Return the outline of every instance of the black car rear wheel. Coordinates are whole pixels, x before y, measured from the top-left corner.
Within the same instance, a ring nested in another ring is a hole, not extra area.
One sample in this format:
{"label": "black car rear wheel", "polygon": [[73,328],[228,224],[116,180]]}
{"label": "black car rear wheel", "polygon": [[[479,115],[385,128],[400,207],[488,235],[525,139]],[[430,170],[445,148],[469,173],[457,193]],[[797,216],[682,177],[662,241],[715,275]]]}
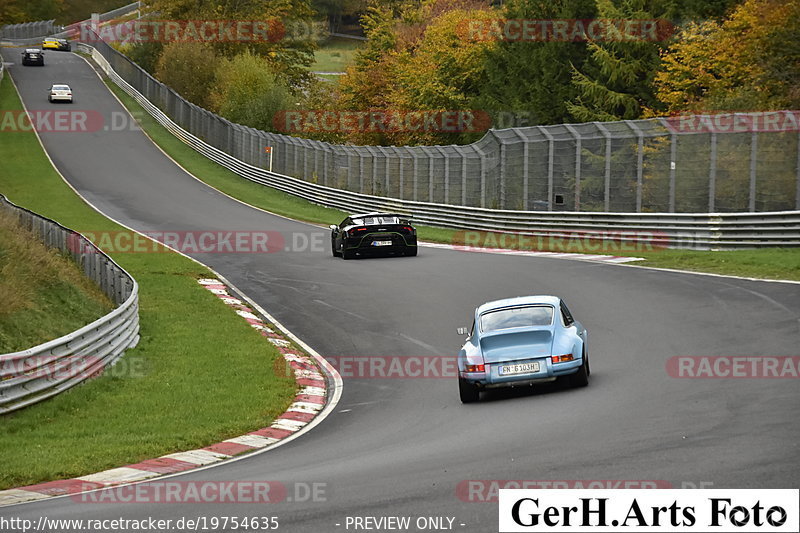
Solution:
{"label": "black car rear wheel", "polygon": [[355,251],[349,250],[347,249],[345,245],[344,244],[342,250],[341,254],[344,260],[354,259],[355,255],[356,255]]}
{"label": "black car rear wheel", "polygon": [[417,250],[418,250],[416,246],[412,247],[410,247],[406,249],[405,254],[407,256],[417,256]]}
{"label": "black car rear wheel", "polygon": [[335,239],[331,239],[331,247],[332,253],[334,257],[340,257],[341,253],[336,249],[336,243]]}
{"label": "black car rear wheel", "polygon": [[458,378],[460,399],[462,403],[473,403],[479,401],[480,392],[477,386],[461,378]]}

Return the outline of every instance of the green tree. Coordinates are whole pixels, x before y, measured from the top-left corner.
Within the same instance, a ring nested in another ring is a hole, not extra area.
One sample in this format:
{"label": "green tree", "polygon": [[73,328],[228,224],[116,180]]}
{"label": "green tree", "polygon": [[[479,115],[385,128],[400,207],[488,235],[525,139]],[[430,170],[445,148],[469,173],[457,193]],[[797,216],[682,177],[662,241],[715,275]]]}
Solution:
{"label": "green tree", "polygon": [[26,21],[26,15],[24,10],[20,6],[18,0],[0,0],[0,25],[21,23]]}
{"label": "green tree", "polygon": [[[654,94],[653,80],[660,63],[660,54],[665,45],[663,39],[669,37],[660,27],[656,33],[643,30],[639,38],[629,39],[623,34],[608,33],[602,40],[598,39],[588,42],[590,56],[583,66],[573,65],[572,82],[579,95],[567,104],[568,111],[575,120],[583,122],[594,121],[609,121],[640,118],[647,109],[657,110],[661,107]],[[653,0],[620,0],[617,5],[611,0],[595,0],[599,19],[619,21],[654,21],[663,18],[667,11],[665,2]]]}
{"label": "green tree", "polygon": [[212,109],[233,122],[266,131],[277,131],[273,126],[274,122],[282,113],[295,107],[295,100],[286,83],[273,72],[269,63],[261,57],[247,51],[231,59],[223,60],[219,67],[215,84],[211,94]]}
{"label": "green tree", "polygon": [[212,47],[203,43],[185,42],[172,42],[165,46],[156,66],[156,77],[189,101],[201,107],[207,107],[209,103],[209,90],[215,79],[218,60]]}
{"label": "green tree", "polygon": [[146,41],[142,42],[137,42],[130,44],[125,44],[117,47],[119,51],[124,54],[135,63],[152,75],[155,75],[157,64],[164,48],[163,43],[156,41]]}
{"label": "green tree", "polygon": [[[577,96],[577,89],[571,82],[571,65],[582,65],[587,57],[586,43],[580,42],[564,42],[542,38],[533,40],[501,40],[496,46],[485,48],[484,67],[486,71],[486,82],[480,90],[480,95],[475,104],[494,113],[507,112],[529,115],[535,124],[549,124],[565,122],[568,117],[566,103]],[[503,18],[508,20],[588,19],[594,17],[596,11],[593,0],[555,0],[551,2],[543,2],[536,0],[511,0],[504,5]]]}

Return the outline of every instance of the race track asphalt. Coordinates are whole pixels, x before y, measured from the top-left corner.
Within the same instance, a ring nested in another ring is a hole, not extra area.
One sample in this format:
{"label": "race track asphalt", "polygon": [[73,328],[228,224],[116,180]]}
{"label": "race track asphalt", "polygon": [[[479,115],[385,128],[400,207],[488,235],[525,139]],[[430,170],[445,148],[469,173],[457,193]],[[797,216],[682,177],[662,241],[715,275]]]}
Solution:
{"label": "race track asphalt", "polygon": [[[172,479],[183,481],[265,480],[283,481],[293,500],[269,505],[233,504],[89,504],[67,497],[0,509],[0,516],[64,518],[278,516],[281,530],[291,532],[344,531],[347,516],[454,516],[454,530],[475,532],[497,529],[497,503],[467,502],[456,491],[467,480],[662,480],[674,485],[709,483],[715,488],[790,488],[800,486],[800,427],[797,423],[800,392],[797,379],[675,379],[664,370],[669,357],[681,355],[770,356],[798,355],[800,336],[800,286],[658,271],[567,260],[468,253],[422,247],[418,257],[345,261],[331,257],[326,230],[271,215],[238,203],[190,177],[164,155],[139,130],[41,133],[41,138],[56,166],[73,187],[106,215],[140,231],[269,231],[281,236],[289,249],[267,254],[191,254],[225,276],[323,356],[453,356],[463,341],[454,328],[469,325],[473,308],[484,301],[517,295],[542,293],[561,295],[588,330],[593,375],[588,388],[577,390],[545,385],[532,391],[494,392],[477,405],[460,404],[455,379],[345,379],[343,395],[334,413],[309,434],[273,451]],[[126,112],[85,61],[72,53],[48,53],[45,68],[19,66],[17,49],[3,49],[3,57],[28,109],[96,110],[109,122]],[[45,92],[53,82],[66,82],[74,88],[75,104],[50,106]],[[325,501],[302,501],[302,483],[325,483]]]}

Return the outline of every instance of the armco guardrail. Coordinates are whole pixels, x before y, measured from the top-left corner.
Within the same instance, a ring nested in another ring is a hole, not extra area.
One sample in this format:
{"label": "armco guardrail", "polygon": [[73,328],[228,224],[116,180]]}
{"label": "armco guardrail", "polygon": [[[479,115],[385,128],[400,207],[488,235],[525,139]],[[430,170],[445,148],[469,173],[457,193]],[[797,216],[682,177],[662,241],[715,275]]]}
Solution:
{"label": "armco guardrail", "polygon": [[130,275],[83,236],[57,223],[11,203],[0,194],[0,211],[12,213],[17,216],[20,224],[32,231],[48,246],[69,254],[89,278],[93,279],[117,306],[113,311],[88,325],[70,334],[23,351],[0,355],[0,414],[4,414],[51,397],[101,372],[107,367],[114,364],[126,349],[134,347],[139,341],[138,285]]}
{"label": "armco guardrail", "polygon": [[413,215],[416,222],[452,228],[515,232],[548,237],[572,237],[576,234],[586,234],[618,241],[644,241],[675,248],[716,249],[768,246],[800,246],[800,211],[761,213],[700,213],[696,214],[662,213],[556,212],[510,211],[420,202],[362,194],[325,186],[272,172],[246,163],[206,143],[182,128],[116,73],[103,55],[93,47],[81,44],[112,80],[144,107],[146,111],[174,135],[203,155],[249,180],[281,190],[319,204],[352,212],[389,209]]}

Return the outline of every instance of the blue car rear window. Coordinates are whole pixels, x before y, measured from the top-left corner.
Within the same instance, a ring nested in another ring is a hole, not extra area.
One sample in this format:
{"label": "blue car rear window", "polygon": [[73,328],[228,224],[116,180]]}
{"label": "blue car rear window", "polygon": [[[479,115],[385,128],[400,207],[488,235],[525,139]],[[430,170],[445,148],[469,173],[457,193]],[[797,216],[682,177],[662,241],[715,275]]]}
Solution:
{"label": "blue car rear window", "polygon": [[553,306],[541,305],[539,306],[530,306],[509,308],[492,311],[482,314],[480,318],[480,325],[482,333],[504,329],[520,327],[543,326],[547,326],[552,323],[553,315]]}

